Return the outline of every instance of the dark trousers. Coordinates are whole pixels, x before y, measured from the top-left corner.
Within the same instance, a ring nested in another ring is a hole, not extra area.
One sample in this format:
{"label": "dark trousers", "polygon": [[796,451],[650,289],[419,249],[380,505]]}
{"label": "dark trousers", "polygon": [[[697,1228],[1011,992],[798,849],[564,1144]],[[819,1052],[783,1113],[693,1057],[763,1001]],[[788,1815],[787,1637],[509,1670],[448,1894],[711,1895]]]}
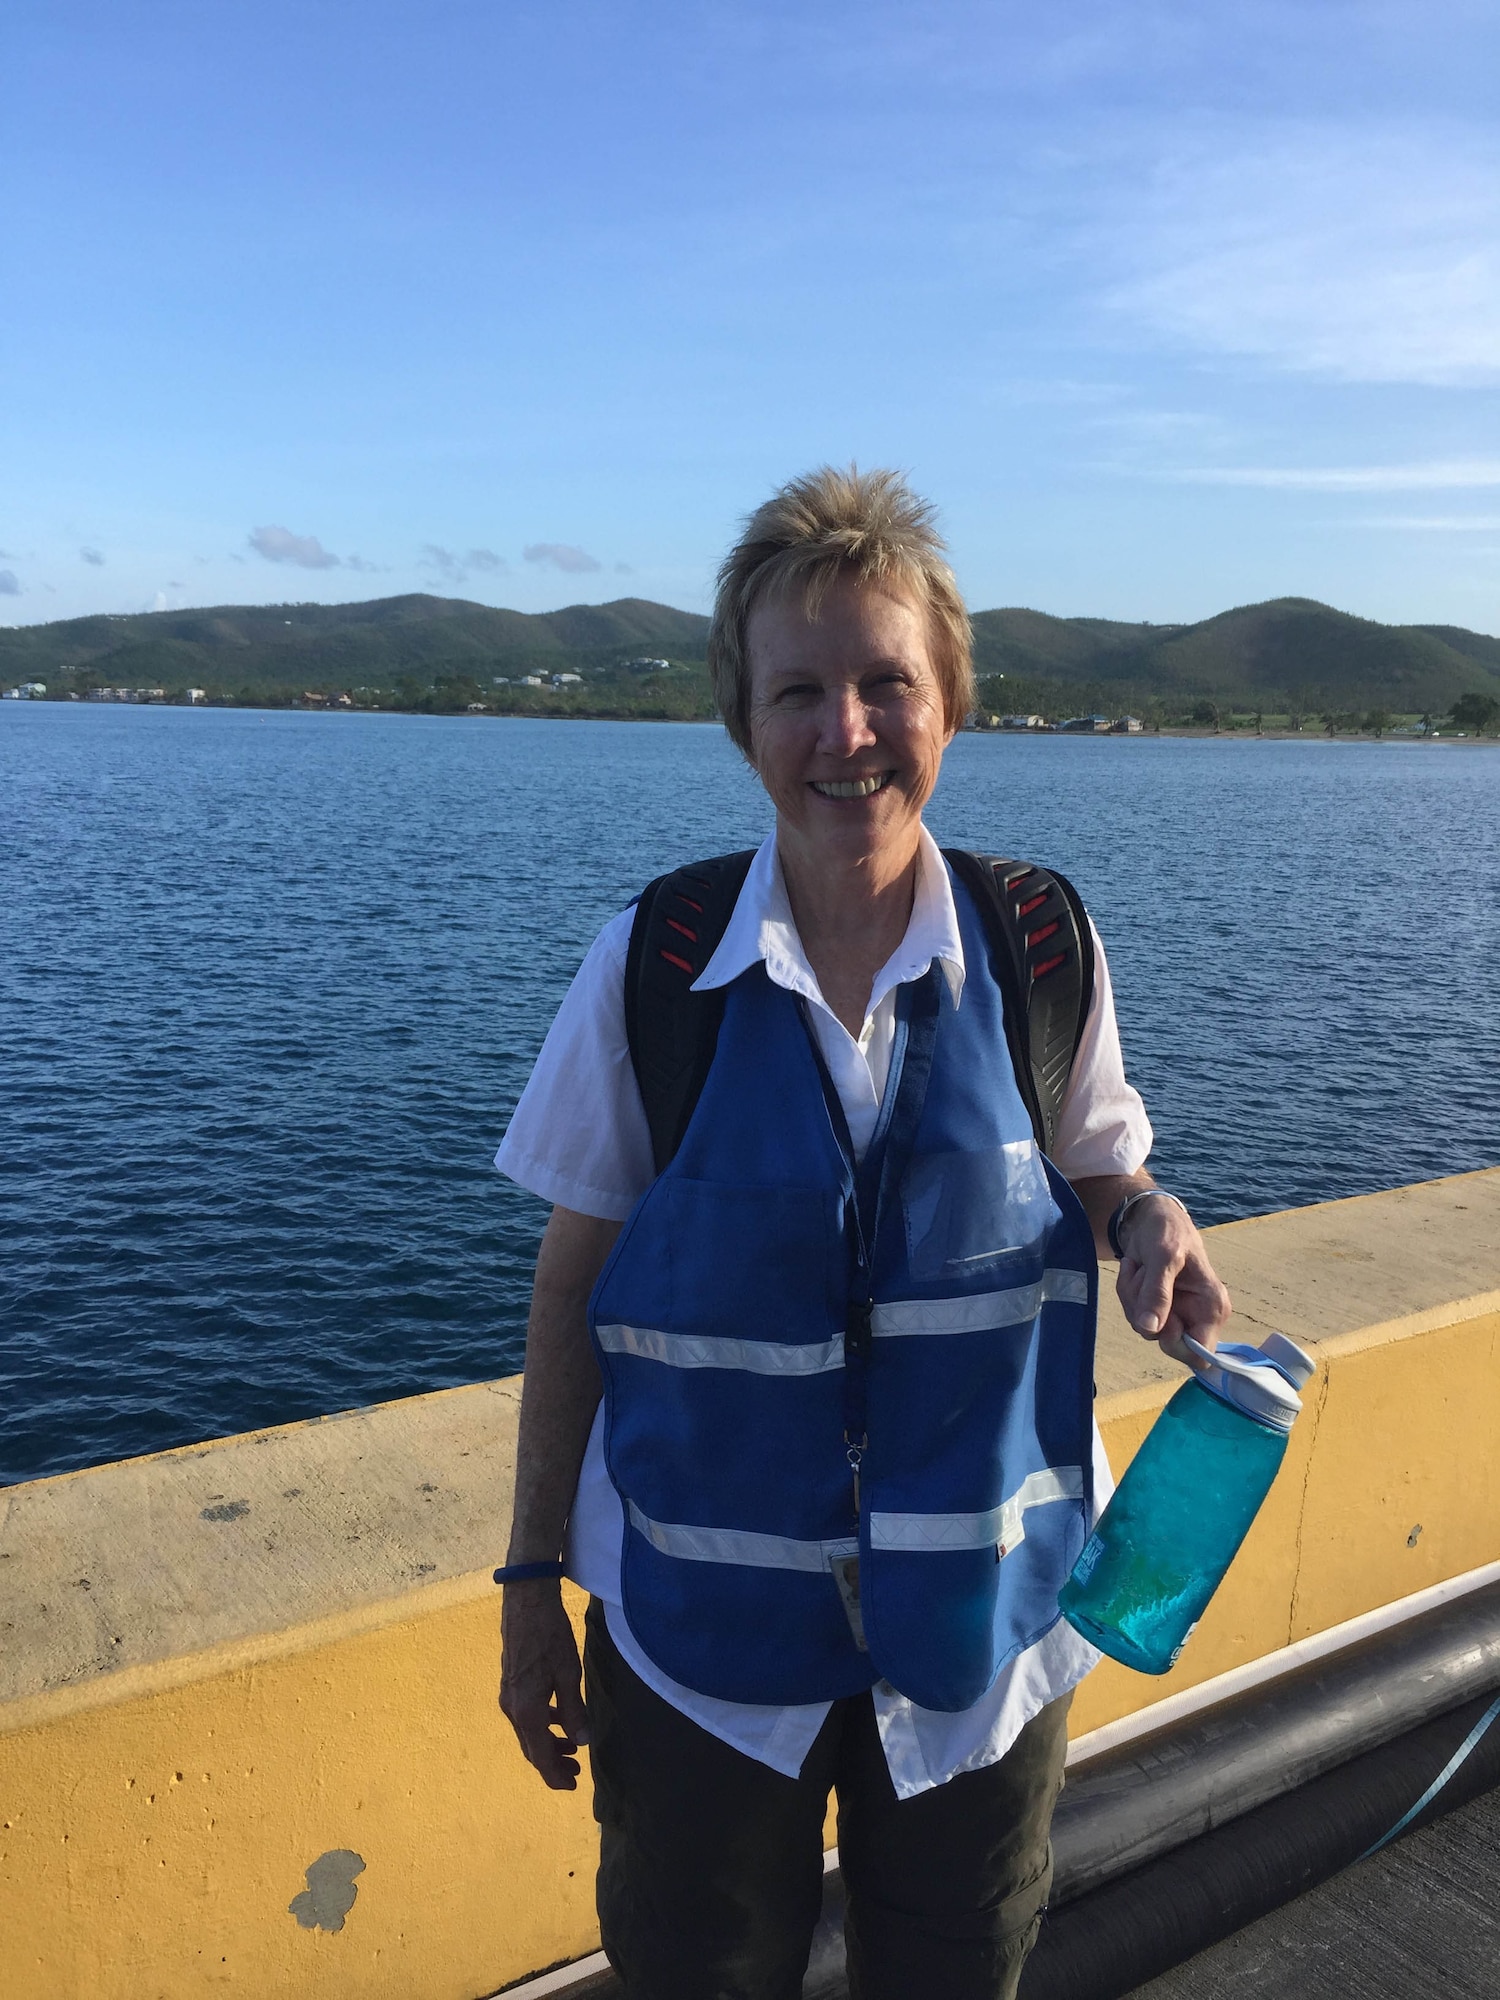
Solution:
{"label": "dark trousers", "polygon": [[596,1600],[586,1618],[585,1672],[596,1815],[601,1827],[598,1907],[604,1947],[631,2000],[798,2000],[822,1896],[822,1832],[829,1790],[837,1792],[840,1859],[847,1896],[846,1940],[853,2000],[1012,2000],[1051,1885],[1049,1826],[1062,1775],[1069,1697],[1053,1702],[1030,1722],[1001,1761],[903,1801],[894,1794],[868,1693],[836,1702],[796,1778],[788,1778],[718,1740],[656,1695],[620,1657]]}

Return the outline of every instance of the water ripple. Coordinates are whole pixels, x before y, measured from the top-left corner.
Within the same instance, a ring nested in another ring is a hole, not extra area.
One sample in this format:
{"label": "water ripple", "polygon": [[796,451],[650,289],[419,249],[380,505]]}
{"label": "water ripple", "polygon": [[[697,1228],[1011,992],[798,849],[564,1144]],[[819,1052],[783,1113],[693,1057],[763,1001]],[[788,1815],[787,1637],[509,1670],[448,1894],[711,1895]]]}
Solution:
{"label": "water ripple", "polygon": [[[493,1375],[517,1366],[541,1206],[494,1175],[489,1161],[561,993],[599,924],[673,861],[757,841],[768,822],[764,799],[719,730],[708,728],[6,705],[0,717],[0,1000],[6,1056],[0,1160],[0,1478],[12,1480]],[[1358,744],[959,739],[929,817],[942,839],[1050,859],[1083,888],[1111,952],[1128,1059],[1157,1124],[1157,1172],[1212,1221],[1491,1164],[1498,1158],[1500,755]]]}

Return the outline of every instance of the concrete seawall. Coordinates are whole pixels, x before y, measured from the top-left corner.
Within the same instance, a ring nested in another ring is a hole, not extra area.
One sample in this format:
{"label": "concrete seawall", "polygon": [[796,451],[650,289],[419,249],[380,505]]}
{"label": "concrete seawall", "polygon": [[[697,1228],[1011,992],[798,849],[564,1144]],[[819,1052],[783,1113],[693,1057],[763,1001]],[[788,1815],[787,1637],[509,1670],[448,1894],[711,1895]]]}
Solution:
{"label": "concrete seawall", "polygon": [[[0,1490],[0,1990],[11,2000],[180,2000],[225,1989],[256,1997],[475,2000],[550,1964],[595,1950],[588,1793],[548,1794],[524,1767],[495,1706],[498,1596],[489,1580],[508,1526],[519,1383],[507,1379]],[[1211,1250],[1235,1297],[1241,1338],[1277,1326],[1316,1351],[1321,1368],[1273,1496],[1177,1670],[1156,1682],[1104,1663],[1079,1693],[1073,1723],[1079,1734],[1364,1612],[1500,1557],[1500,1169],[1211,1230]],[[1099,1416],[1118,1473],[1181,1376],[1111,1311],[1100,1331]]]}

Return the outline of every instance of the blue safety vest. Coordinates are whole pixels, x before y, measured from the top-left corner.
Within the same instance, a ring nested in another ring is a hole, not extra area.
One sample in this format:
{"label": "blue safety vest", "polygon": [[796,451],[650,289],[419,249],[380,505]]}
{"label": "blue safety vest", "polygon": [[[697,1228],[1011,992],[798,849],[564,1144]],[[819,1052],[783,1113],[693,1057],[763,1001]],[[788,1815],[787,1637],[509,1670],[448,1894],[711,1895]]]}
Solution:
{"label": "blue safety vest", "polygon": [[967,973],[958,1008],[937,966],[900,992],[890,1076],[872,1145],[856,1169],[839,1105],[798,1000],[753,965],[728,987],[715,1059],[679,1149],[628,1218],[590,1302],[590,1327],[604,1382],[606,1462],[626,1513],[621,1596],[632,1634],[663,1672],[692,1690],[737,1702],[796,1704],[847,1696],[883,1679],[922,1707],[956,1712],[977,1701],[1007,1662],[1057,1622],[1057,1593],[1082,1546],[1091,1506],[1092,1379],[1097,1270],[1090,1228],[1073,1191],[1036,1148],[1007,1050],[1003,1006],[977,910],[954,882]]}

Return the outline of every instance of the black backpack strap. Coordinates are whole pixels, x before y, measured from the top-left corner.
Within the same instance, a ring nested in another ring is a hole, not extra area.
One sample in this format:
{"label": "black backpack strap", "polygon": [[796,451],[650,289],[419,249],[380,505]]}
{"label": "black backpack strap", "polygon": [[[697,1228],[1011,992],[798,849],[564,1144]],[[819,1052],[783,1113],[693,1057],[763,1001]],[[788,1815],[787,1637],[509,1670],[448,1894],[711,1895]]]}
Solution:
{"label": "black backpack strap", "polygon": [[677,1150],[704,1085],[715,1052],[724,1003],[723,988],[695,994],[690,987],[707,965],[723,934],[753,860],[753,850],[687,865],[653,881],[639,897],[626,960],[624,998],[628,1044],[649,1126],[656,1172],[662,1172]]}
{"label": "black backpack strap", "polygon": [[991,939],[993,967],[1005,998],[1006,1030],[1017,1080],[1041,1151],[1051,1154],[1058,1116],[1093,994],[1094,956],[1092,935],[1084,906],[1072,884],[1060,874],[1026,862],[944,848],[944,856],[975,899]]}

